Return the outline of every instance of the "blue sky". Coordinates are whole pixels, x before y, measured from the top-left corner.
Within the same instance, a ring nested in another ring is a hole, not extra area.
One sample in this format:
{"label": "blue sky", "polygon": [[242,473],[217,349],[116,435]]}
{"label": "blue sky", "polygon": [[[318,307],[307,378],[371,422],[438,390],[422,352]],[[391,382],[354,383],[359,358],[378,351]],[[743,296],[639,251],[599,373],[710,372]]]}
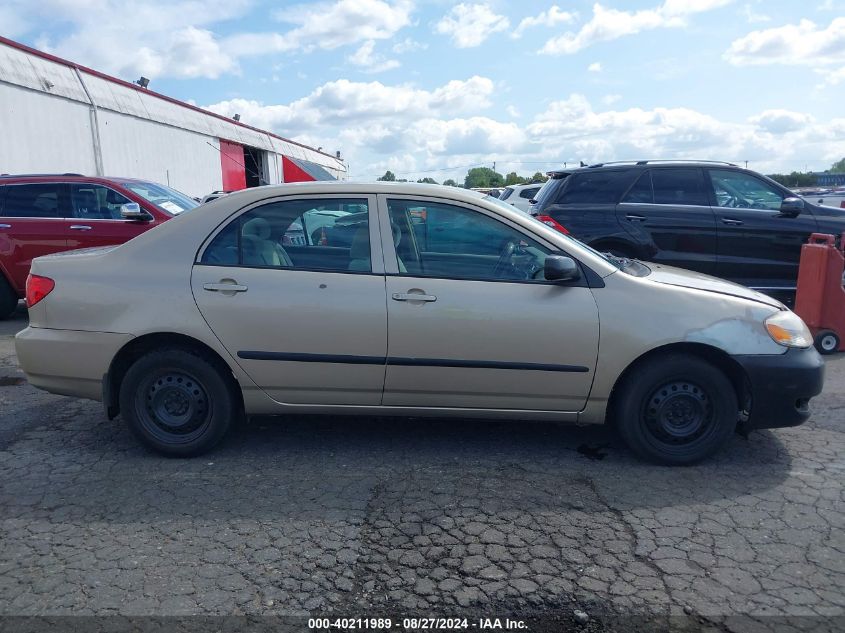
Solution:
{"label": "blue sky", "polygon": [[332,151],[341,150],[353,179],[370,179],[390,169],[402,177],[462,178],[469,165],[496,165],[498,171],[528,174],[571,162],[650,158],[692,158],[743,161],[762,172],[823,169],[845,155],[845,0],[698,0],[463,2],[399,0],[331,0],[305,3],[241,0],[6,0],[0,8],[0,34],[125,79],[149,76],[152,89],[228,115],[239,113],[242,121]]}

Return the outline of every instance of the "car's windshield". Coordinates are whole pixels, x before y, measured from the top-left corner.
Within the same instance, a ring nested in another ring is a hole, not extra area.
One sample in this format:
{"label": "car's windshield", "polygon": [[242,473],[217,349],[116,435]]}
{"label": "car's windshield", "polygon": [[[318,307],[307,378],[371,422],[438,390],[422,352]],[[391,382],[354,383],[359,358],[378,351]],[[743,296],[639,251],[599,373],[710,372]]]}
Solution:
{"label": "car's windshield", "polygon": [[199,205],[197,201],[184,194],[166,186],[156,183],[140,181],[128,181],[121,183],[125,187],[158,207],[163,211],[171,215],[177,215],[185,211],[191,210]]}

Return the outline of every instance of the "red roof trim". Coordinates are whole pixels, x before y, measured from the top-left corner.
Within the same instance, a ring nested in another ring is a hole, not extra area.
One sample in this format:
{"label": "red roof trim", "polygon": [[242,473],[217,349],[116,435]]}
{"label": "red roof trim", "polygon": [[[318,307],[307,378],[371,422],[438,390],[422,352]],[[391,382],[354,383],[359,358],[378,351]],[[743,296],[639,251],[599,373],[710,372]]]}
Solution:
{"label": "red roof trim", "polygon": [[[7,38],[0,35],[0,43],[61,65],[75,69],[105,80],[158,98],[176,105],[196,111],[206,115],[214,117],[227,122],[313,151],[336,160],[341,160],[334,156],[306,145],[264,130],[256,128],[215,113],[148,89],[135,84],[106,74],[45,52]],[[238,139],[226,139],[237,143]]]}

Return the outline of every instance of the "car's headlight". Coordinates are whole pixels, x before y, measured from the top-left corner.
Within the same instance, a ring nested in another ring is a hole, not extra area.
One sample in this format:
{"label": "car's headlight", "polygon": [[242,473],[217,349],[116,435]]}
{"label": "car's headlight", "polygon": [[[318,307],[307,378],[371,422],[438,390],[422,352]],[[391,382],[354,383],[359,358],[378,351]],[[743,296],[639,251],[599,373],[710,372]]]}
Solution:
{"label": "car's headlight", "polygon": [[807,348],[813,344],[813,339],[812,334],[801,318],[791,311],[781,311],[766,319],[765,324],[766,329],[773,340],[780,345],[787,347]]}

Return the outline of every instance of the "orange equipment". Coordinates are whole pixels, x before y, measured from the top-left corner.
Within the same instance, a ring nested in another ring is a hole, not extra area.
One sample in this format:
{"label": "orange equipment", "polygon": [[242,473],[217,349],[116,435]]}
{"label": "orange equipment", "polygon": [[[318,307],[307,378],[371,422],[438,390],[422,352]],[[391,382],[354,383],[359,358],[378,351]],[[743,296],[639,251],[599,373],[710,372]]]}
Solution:
{"label": "orange equipment", "polygon": [[812,331],[816,347],[821,354],[829,354],[839,351],[845,351],[842,341],[842,336],[845,332],[845,290],[843,290],[843,270],[845,270],[845,232],[840,238],[840,248],[836,246],[835,235],[814,233],[802,247],[800,258],[799,272],[794,312],[802,318]]}

